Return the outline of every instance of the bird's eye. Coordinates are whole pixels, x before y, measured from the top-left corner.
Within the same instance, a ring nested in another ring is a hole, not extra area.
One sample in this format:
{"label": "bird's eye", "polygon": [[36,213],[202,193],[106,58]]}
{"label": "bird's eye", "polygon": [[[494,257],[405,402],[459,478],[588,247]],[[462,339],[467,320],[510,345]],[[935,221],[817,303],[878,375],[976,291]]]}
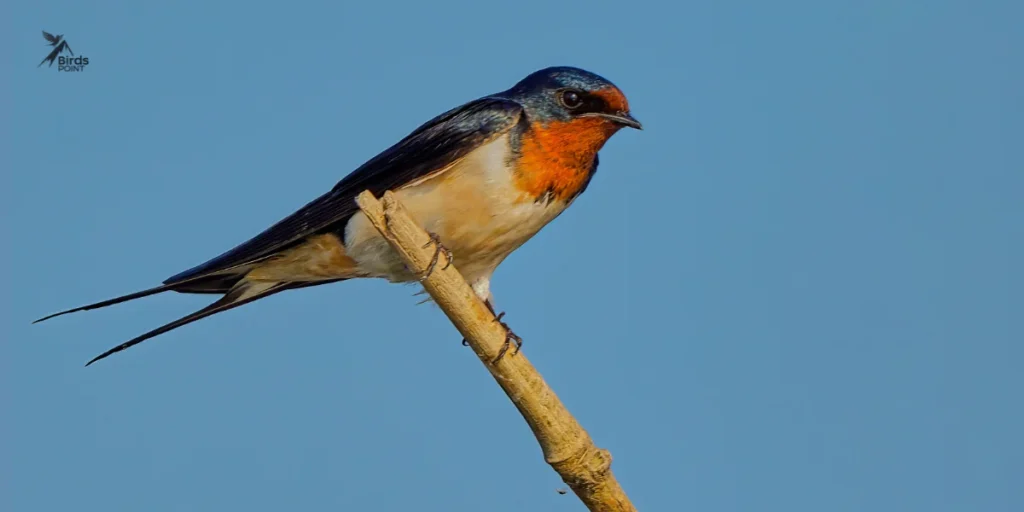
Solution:
{"label": "bird's eye", "polygon": [[568,90],[561,93],[560,98],[561,103],[567,108],[572,109],[579,107],[582,103],[582,99],[580,95],[577,91]]}

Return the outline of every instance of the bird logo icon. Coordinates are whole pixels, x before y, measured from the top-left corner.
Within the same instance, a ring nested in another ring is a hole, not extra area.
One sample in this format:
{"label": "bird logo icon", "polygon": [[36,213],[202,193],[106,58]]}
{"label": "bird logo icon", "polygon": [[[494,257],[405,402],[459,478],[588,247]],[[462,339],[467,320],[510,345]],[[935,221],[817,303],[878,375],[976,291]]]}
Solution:
{"label": "bird logo icon", "polygon": [[70,55],[75,56],[67,42],[63,37],[63,35],[56,35],[56,36],[45,31],[42,31],[43,36],[48,42],[53,49],[39,64],[37,67],[39,67],[44,63],[49,62],[49,67],[52,67],[52,65],[59,55],[60,55],[66,50]]}

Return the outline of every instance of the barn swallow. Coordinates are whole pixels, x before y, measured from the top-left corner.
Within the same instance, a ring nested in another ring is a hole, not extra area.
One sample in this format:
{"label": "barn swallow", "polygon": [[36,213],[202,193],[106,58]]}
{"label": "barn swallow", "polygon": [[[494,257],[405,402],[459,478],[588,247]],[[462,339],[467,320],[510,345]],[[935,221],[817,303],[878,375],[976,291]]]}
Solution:
{"label": "barn swallow", "polygon": [[[171,277],[156,287],[50,315],[35,322],[73,312],[94,309],[168,291],[223,295],[209,306],[127,341],[93,358],[87,365],[153,337],[201,319],[283,291],[358,278],[384,278],[396,283],[413,282],[422,277],[410,271],[355,203],[355,197],[366,189],[378,196],[391,189],[411,215],[431,236],[439,250],[452,255],[477,296],[495,313],[489,279],[500,263],[561,213],[587,188],[598,167],[598,152],[609,138],[623,127],[642,129],[641,124],[631,115],[627,99],[618,87],[596,74],[574,67],[553,67],[534,72],[507,90],[479,98],[435,117],[346,176],[329,191],[251,239],[202,264]],[[502,322],[508,333],[501,355],[514,340],[518,348],[521,340]],[[504,313],[494,315],[499,323]]]}

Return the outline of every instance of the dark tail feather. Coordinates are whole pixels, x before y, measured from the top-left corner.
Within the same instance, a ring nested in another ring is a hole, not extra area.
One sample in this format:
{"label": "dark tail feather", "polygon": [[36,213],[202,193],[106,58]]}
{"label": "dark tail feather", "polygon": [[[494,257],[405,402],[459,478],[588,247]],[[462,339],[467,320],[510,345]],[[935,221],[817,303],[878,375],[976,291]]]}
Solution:
{"label": "dark tail feather", "polygon": [[220,312],[226,311],[253,301],[293,287],[294,283],[262,283],[256,284],[243,282],[224,296],[208,306],[193,313],[134,338],[103,353],[89,361],[86,366],[117,352],[124,350],[151,338]]}
{"label": "dark tail feather", "polygon": [[156,287],[103,301],[55,313],[36,320],[32,324],[38,323],[56,317],[76,312],[97,309],[148,296],[168,291],[195,294],[228,294],[232,288],[240,282],[244,274],[238,275],[222,275],[202,276],[189,280],[163,284]]}
{"label": "dark tail feather", "polygon": [[175,285],[164,285],[107,300],[100,302],[67,310],[52,314],[36,320],[32,323],[34,324],[56,317],[75,312],[90,310],[110,306],[131,300],[156,294],[175,289]]}

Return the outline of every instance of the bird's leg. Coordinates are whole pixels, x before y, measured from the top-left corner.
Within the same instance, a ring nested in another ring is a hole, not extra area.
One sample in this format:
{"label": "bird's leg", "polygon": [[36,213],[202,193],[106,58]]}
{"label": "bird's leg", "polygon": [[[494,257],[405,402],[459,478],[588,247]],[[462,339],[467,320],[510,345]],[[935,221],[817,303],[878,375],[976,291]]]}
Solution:
{"label": "bird's leg", "polygon": [[426,248],[433,244],[435,247],[435,251],[427,268],[421,275],[419,279],[422,281],[431,275],[435,268],[438,262],[440,254],[443,252],[446,257],[446,263],[442,269],[443,270],[448,268],[453,262],[453,252],[442,244],[438,235],[432,232],[428,232],[430,239],[422,248]]}
{"label": "bird's leg", "polygon": [[519,353],[522,345],[522,338],[513,332],[509,326],[501,320],[505,316],[505,312],[496,313],[491,300],[486,300],[485,304],[489,310],[495,317],[494,321],[498,322],[505,329],[505,339],[502,347],[492,364],[496,364],[506,353],[510,347],[511,343],[515,341],[516,347],[512,354],[513,356]]}
{"label": "bird's leg", "polygon": [[[513,340],[516,344],[516,347],[512,355],[518,354],[522,345],[522,338],[513,332],[507,324],[501,320],[506,312],[496,313],[494,308],[490,300],[485,300],[485,304],[488,309],[495,317],[494,321],[498,322],[506,330],[506,335],[504,343],[498,355],[491,363],[496,363],[505,355],[509,348]],[[467,340],[463,337],[462,342],[462,346],[468,346]]]}

